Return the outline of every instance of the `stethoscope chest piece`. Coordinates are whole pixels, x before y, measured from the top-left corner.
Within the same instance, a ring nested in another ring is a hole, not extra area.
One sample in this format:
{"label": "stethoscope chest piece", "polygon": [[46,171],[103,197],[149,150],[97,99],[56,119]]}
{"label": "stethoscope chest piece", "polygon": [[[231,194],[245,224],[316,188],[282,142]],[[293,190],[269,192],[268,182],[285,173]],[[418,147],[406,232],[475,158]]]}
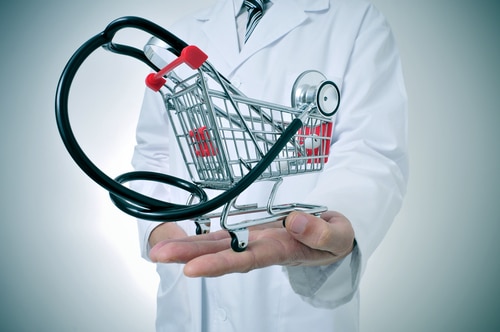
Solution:
{"label": "stethoscope chest piece", "polygon": [[340,101],[340,92],[336,84],[325,77],[321,72],[313,70],[308,70],[299,75],[293,85],[291,99],[292,107],[300,107],[300,105],[314,103],[317,107],[319,112],[326,117],[330,117],[334,115],[338,109]]}

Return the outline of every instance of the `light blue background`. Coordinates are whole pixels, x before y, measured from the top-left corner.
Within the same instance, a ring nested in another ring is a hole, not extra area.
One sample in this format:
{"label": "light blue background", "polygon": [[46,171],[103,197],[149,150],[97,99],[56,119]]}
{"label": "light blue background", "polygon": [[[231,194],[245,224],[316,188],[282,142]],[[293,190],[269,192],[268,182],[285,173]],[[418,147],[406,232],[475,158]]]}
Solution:
{"label": "light blue background", "polygon": [[[408,195],[402,210],[386,239],[373,256],[362,285],[361,321],[364,332],[471,331],[492,331],[500,329],[500,289],[497,285],[500,276],[499,241],[500,203],[499,92],[500,85],[498,5],[494,1],[450,0],[374,0],[375,4],[386,14],[400,46],[410,101],[410,124],[411,176]],[[63,67],[76,48],[115,18],[125,15],[143,16],[166,26],[177,17],[212,1],[92,1],[81,2],[46,1],[42,4],[24,1],[0,5],[1,75],[0,150],[2,154],[0,181],[2,187],[0,239],[0,331],[152,331],[154,322],[156,276],[153,266],[139,259],[134,220],[114,208],[106,193],[84,175],[67,154],[58,135],[53,108],[56,85]],[[75,131],[92,158],[106,171],[114,175],[128,170],[136,118],[142,95],[144,67],[132,61],[112,56],[93,60],[78,78],[82,85],[100,74],[100,80],[75,93]],[[110,79],[111,72],[118,77],[116,86]]]}

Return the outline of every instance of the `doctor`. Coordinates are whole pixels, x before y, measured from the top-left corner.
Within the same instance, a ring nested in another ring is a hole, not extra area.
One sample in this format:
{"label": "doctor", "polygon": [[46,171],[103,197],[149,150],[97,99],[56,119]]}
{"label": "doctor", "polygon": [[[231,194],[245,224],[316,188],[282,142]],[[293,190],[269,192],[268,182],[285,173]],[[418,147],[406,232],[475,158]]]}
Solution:
{"label": "doctor", "polygon": [[[252,98],[290,106],[290,92],[296,78],[305,70],[318,70],[341,88],[341,105],[336,115],[329,160],[323,172],[285,178],[276,198],[277,202],[300,202],[326,205],[330,209],[319,218],[300,213],[291,213],[284,225],[267,225],[251,230],[249,247],[242,254],[230,250],[227,232],[218,230],[214,222],[210,234],[195,237],[192,222],[160,223],[138,220],[143,257],[156,263],[160,279],[157,308],[157,331],[174,331],[251,332],[258,331],[335,331],[346,332],[359,330],[359,283],[368,259],[383,238],[402,204],[408,176],[408,163],[406,141],[407,101],[398,52],[390,28],[383,17],[370,3],[363,0],[275,0],[265,3],[263,17],[245,42],[246,13],[242,0],[219,0],[211,7],[182,20],[169,29],[186,42],[196,45],[208,54],[210,62],[241,91]],[[161,98],[157,93],[147,90],[137,128],[137,144],[133,159],[135,169],[168,173],[187,178],[187,174],[170,128]],[[184,193],[159,185],[144,182],[135,189],[165,200],[184,199]],[[266,184],[258,182],[239,197],[254,202],[269,193]]]}

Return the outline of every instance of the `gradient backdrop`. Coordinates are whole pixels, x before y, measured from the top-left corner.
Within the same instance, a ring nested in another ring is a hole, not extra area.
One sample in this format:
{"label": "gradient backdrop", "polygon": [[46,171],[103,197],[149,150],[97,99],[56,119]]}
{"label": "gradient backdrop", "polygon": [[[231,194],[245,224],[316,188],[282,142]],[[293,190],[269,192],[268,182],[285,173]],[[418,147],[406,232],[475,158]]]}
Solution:
{"label": "gradient backdrop", "polygon": [[[500,85],[498,5],[496,1],[448,0],[374,0],[376,4],[388,17],[400,46],[410,100],[411,179],[405,205],[384,242],[373,256],[362,285],[362,327],[364,332],[469,331],[498,331],[500,327],[500,257],[500,176],[499,91]],[[113,19],[125,15],[143,16],[166,26],[177,17],[213,1],[45,1],[41,4],[25,1],[0,5],[1,75],[0,150],[2,154],[0,181],[2,193],[0,215],[0,331],[153,331],[157,277],[152,266],[139,258],[134,219],[116,210],[108,198],[107,193],[85,176],[68,155],[57,132],[53,111],[54,95],[58,79],[65,64],[76,49]],[[135,61],[103,53],[88,62],[75,81],[72,114],[76,133],[91,158],[111,176],[130,170],[129,161],[134,142],[134,128],[141,100],[145,67]],[[140,45],[144,36],[131,34]]]}

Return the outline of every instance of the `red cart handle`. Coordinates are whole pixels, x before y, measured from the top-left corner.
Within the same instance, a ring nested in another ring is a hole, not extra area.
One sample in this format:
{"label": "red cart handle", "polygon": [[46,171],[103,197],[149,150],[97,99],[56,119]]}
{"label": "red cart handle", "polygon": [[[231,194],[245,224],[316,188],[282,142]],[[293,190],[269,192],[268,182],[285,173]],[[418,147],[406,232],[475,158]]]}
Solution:
{"label": "red cart handle", "polygon": [[146,78],[146,85],[150,88],[156,92],[160,90],[162,86],[166,83],[166,79],[163,77],[175,68],[183,63],[187,64],[192,69],[197,69],[207,60],[208,56],[202,51],[197,47],[193,45],[189,45],[184,48],[181,52],[180,56],[176,59],[170,63],[158,72],[149,74]]}

